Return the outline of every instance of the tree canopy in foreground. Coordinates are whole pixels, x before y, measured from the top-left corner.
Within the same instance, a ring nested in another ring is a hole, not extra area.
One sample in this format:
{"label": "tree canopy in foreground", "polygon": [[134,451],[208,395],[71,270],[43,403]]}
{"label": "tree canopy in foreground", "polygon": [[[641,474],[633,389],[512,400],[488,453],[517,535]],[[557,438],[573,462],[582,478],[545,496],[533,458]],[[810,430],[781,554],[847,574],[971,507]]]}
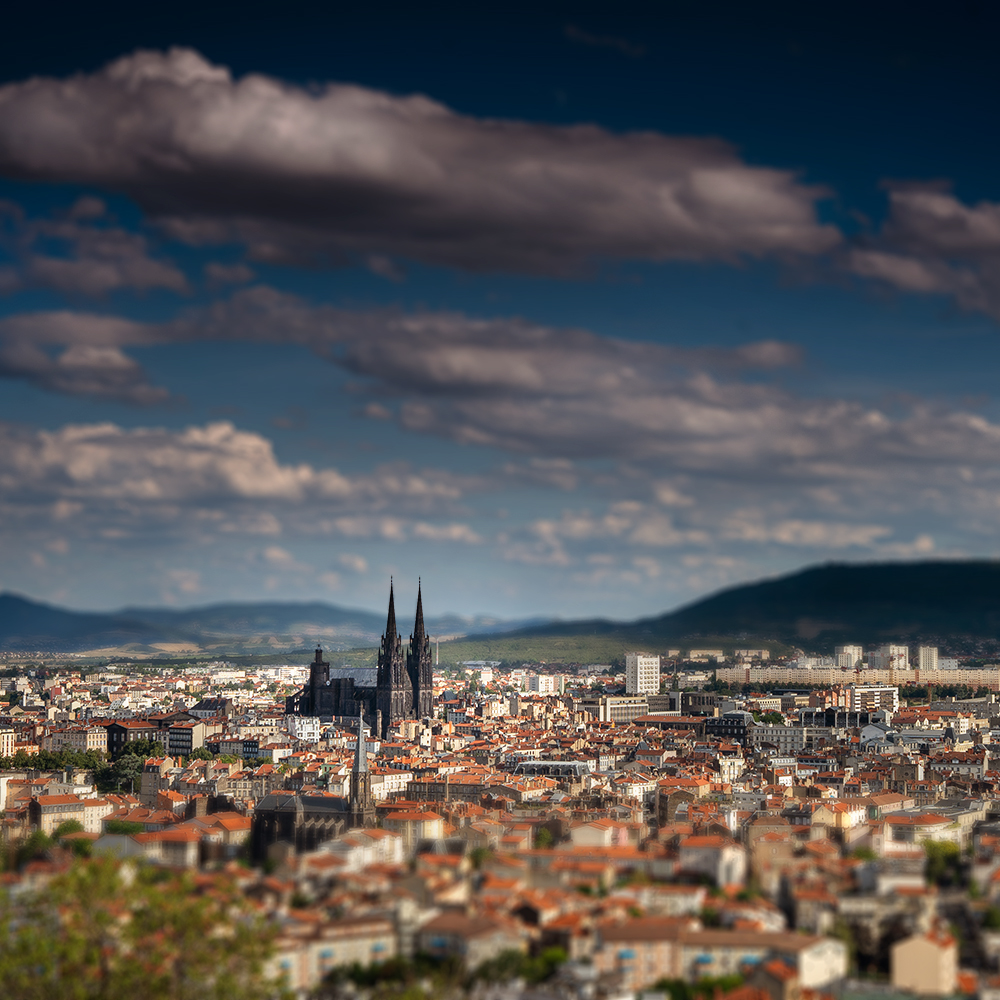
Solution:
{"label": "tree canopy in foreground", "polygon": [[266,970],[273,934],[231,881],[223,877],[197,877],[106,859],[79,861],[37,891],[0,897],[0,978],[5,996],[22,1000],[135,1000],[138,996],[148,1000],[253,1000],[276,997],[282,993]]}

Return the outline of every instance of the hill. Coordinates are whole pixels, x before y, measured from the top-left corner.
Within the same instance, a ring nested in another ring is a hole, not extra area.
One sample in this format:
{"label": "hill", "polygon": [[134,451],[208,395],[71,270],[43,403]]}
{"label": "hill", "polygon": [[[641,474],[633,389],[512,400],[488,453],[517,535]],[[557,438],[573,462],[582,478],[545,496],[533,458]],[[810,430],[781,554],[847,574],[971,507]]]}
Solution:
{"label": "hill", "polygon": [[601,620],[567,622],[520,630],[493,644],[499,654],[504,641],[587,636],[637,645],[720,645],[727,649],[771,643],[830,653],[835,644],[851,642],[870,644],[892,641],[937,645],[957,652],[995,654],[1000,636],[1000,560],[964,560],[856,565],[832,564],[810,568],[784,577],[733,587],[664,615],[624,623]]}
{"label": "hill", "polygon": [[[770,580],[736,586],[663,615],[623,623],[601,619],[563,622],[503,621],[488,617],[441,616],[427,619],[430,634],[455,638],[441,645],[442,662],[476,659],[550,660],[554,662],[606,662],[630,648],[665,648],[765,646],[779,653],[794,647],[828,653],[837,643],[924,642],[955,652],[995,656],[1000,650],[1000,560],[965,560],[857,565],[828,564]],[[318,643],[333,651],[376,645],[385,622],[382,614],[321,603],[231,603],[191,609],[131,608],[108,614],[69,611],[4,593],[0,597],[0,650],[48,650],[56,652],[131,647],[136,653],[183,647],[229,655],[300,650]]]}
{"label": "hill", "polygon": [[[230,654],[298,649],[319,644],[333,651],[377,644],[385,625],[385,615],[322,603],[288,602],[231,603],[187,609],[133,607],[112,613],[75,612],[6,593],[0,595],[0,650],[70,652],[102,649],[147,654],[185,649]],[[466,617],[447,615],[427,618],[427,627],[432,635],[454,637],[488,632],[498,633],[540,623],[540,619],[508,621],[489,616]]]}

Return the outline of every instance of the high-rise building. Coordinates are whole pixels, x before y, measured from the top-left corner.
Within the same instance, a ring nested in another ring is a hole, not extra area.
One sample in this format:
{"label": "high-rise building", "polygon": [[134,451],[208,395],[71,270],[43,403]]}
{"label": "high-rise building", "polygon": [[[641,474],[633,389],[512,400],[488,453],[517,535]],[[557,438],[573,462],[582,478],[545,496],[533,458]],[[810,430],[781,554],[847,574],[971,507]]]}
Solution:
{"label": "high-rise building", "polygon": [[843,645],[835,647],[835,654],[836,664],[837,668],[852,670],[857,668],[861,664],[864,655],[862,646],[858,645]]}
{"label": "high-rise building", "polygon": [[869,669],[876,670],[901,670],[908,669],[908,647],[904,645],[885,644],[875,651],[869,653],[868,660]]}
{"label": "high-rise building", "polygon": [[920,646],[918,649],[918,661],[917,666],[919,670],[938,670],[938,647]]}
{"label": "high-rise building", "polygon": [[626,695],[655,694],[659,692],[660,684],[660,656],[641,652],[633,652],[626,655]]}

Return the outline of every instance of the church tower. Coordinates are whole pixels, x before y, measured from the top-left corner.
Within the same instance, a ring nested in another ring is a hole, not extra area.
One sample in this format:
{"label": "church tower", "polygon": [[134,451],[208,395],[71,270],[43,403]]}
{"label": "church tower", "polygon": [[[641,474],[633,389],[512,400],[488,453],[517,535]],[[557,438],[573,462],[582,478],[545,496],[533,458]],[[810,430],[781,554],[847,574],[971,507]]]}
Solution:
{"label": "church tower", "polygon": [[359,714],[358,723],[358,734],[355,757],[352,768],[350,786],[350,827],[374,827],[376,820],[375,807],[373,798],[371,773],[368,766],[364,719]]}
{"label": "church tower", "polygon": [[416,718],[421,719],[431,716],[433,703],[433,667],[430,643],[430,639],[425,630],[422,602],[421,584],[418,580],[418,595],[414,630],[410,637],[409,647],[407,655],[407,669],[413,693],[413,710]]}
{"label": "church tower", "polygon": [[380,714],[381,726],[380,738],[386,739],[391,728],[400,720],[411,717],[413,702],[413,689],[402,649],[401,637],[397,631],[394,603],[393,585],[391,581],[386,631],[381,642],[377,663],[376,711]]}

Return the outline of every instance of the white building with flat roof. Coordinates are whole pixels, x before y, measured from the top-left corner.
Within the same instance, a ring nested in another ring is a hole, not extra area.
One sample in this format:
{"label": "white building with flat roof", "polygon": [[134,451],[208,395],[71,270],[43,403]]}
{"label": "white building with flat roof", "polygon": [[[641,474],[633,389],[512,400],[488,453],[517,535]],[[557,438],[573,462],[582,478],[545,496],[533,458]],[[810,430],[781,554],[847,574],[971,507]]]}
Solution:
{"label": "white building with flat roof", "polygon": [[660,656],[641,652],[626,653],[626,695],[658,694],[660,687]]}
{"label": "white building with flat roof", "polygon": [[859,645],[849,645],[835,646],[835,658],[837,667],[843,669],[853,670],[860,665],[864,656],[863,647]]}
{"label": "white building with flat roof", "polygon": [[918,661],[917,666],[919,670],[937,670],[939,666],[938,647],[919,646],[917,656]]}
{"label": "white building with flat roof", "polygon": [[909,651],[906,645],[885,644],[868,654],[868,665],[870,670],[904,670],[909,669]]}

